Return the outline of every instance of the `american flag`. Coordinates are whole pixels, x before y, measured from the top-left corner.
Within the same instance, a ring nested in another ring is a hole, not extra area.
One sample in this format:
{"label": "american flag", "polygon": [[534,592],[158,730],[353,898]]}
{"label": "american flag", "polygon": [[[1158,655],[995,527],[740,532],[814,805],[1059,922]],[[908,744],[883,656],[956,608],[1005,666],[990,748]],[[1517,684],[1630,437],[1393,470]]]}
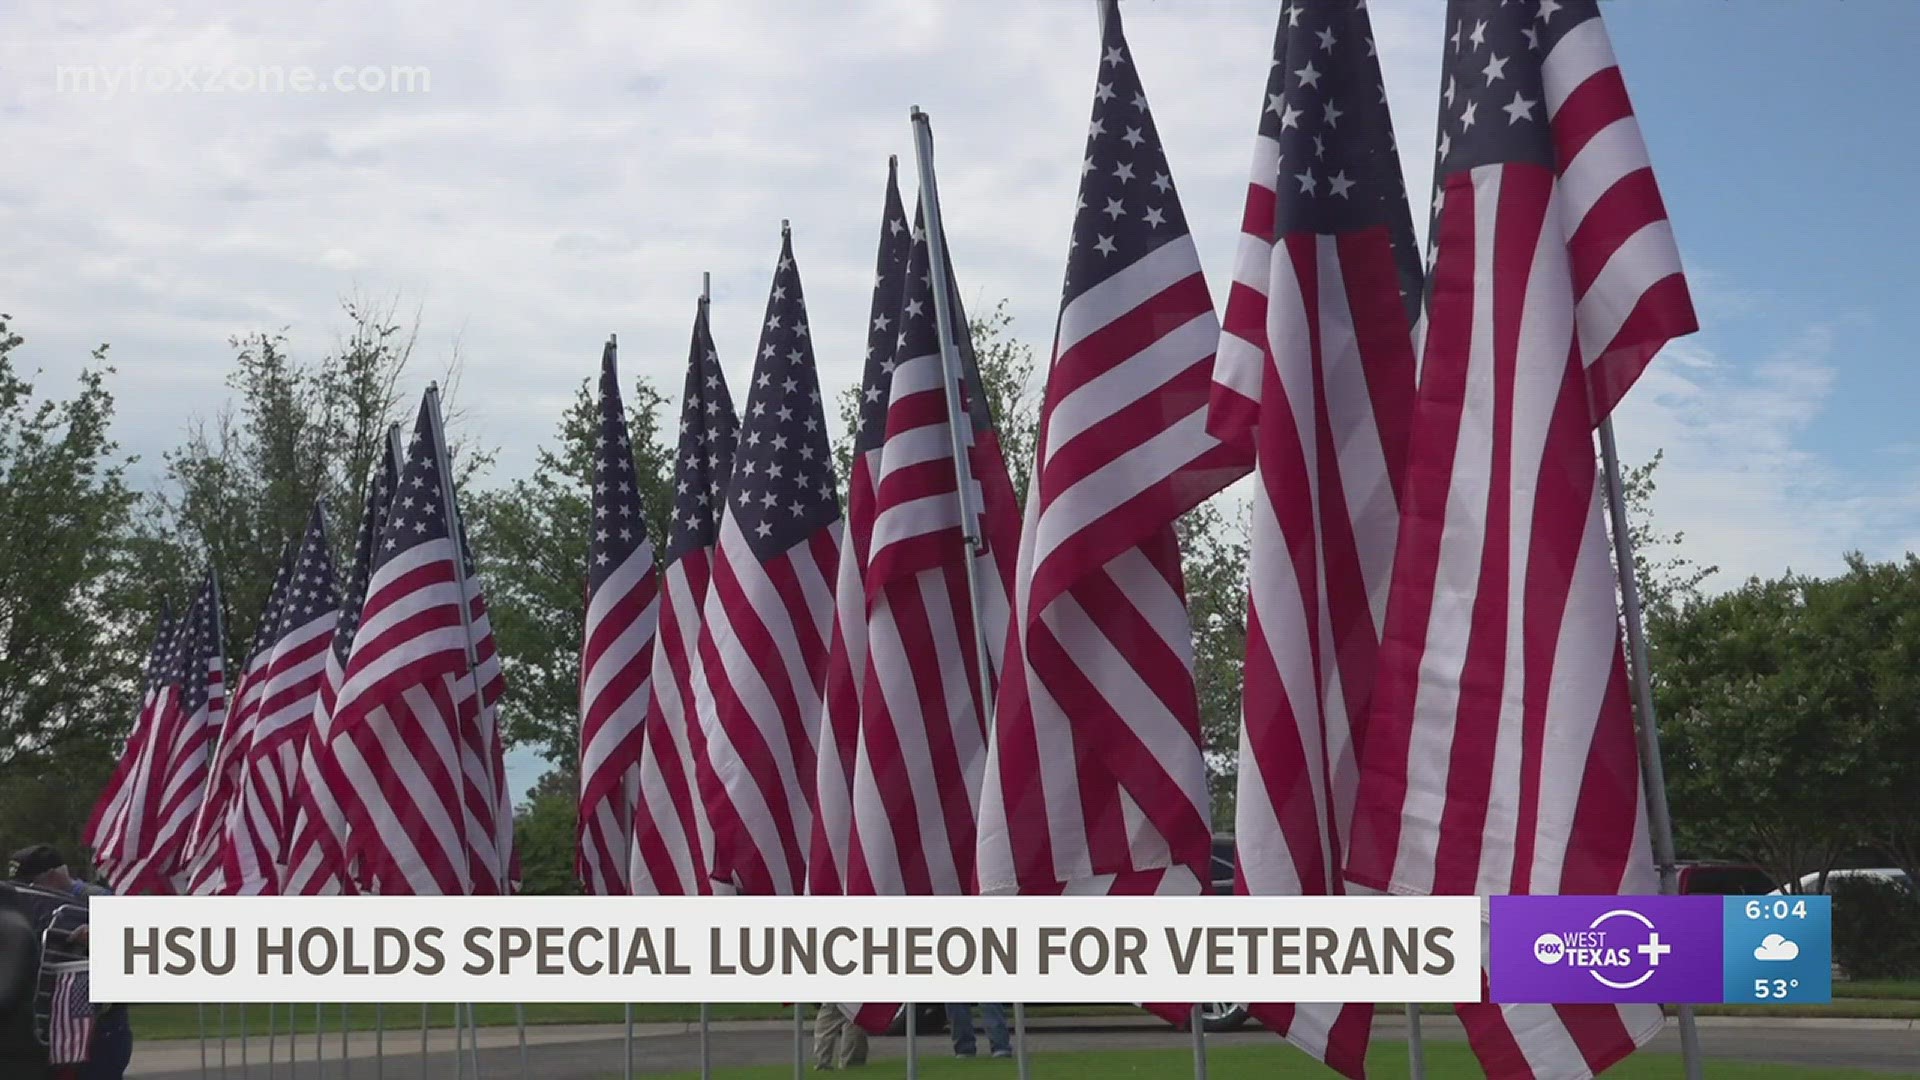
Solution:
{"label": "american flag", "polygon": [[712,846],[709,794],[718,790],[694,702],[702,691],[697,643],[710,581],[719,514],[738,439],[738,421],[710,333],[707,302],[703,298],[696,311],[683,396],[675,469],[675,503],[665,546],[657,640],[653,652],[651,707],[647,716],[641,763],[642,773],[629,868],[630,889],[637,895],[695,895],[711,893],[710,861]]}
{"label": "american flag", "polygon": [[269,659],[258,682],[257,703],[239,787],[220,853],[228,892],[247,896],[278,892],[286,871],[282,863],[292,822],[292,790],[309,735],[339,612],[325,511],[316,501],[294,560],[270,636]]}
{"label": "american flag", "polygon": [[912,234],[899,191],[897,161],[890,157],[869,320],[866,351],[848,486],[846,534],[841,547],[835,591],[835,620],[827,670],[817,763],[816,804],[808,865],[809,893],[828,895],[845,893],[853,818],[853,773],[859,738],[861,695],[867,667],[867,598],[864,584],[874,517],[879,450],[884,440],[888,389],[892,379],[902,292]]}
{"label": "american flag", "polygon": [[1092,116],[1052,364],[1042,406],[1039,452],[1020,542],[1014,632],[997,708],[979,823],[978,879],[981,892],[1202,892],[1210,878],[1210,810],[1192,670],[1192,649],[1174,520],[1247,470],[1246,452],[1206,433],[1206,410],[1219,326],[1115,4],[1103,7],[1103,30]]}
{"label": "american flag", "polygon": [[219,894],[230,890],[220,852],[234,819],[242,773],[260,703],[260,693],[270,656],[275,628],[295,556],[295,543],[288,541],[255,628],[246,659],[233,688],[232,702],[214,747],[207,794],[196,813],[187,852],[190,878],[187,891],[197,894]]}
{"label": "american flag", "polygon": [[581,662],[580,784],[576,875],[588,894],[621,895],[629,893],[628,868],[640,782],[644,723],[650,706],[652,665],[658,616],[659,580],[638,487],[630,436],[620,395],[615,342],[609,341],[604,350],[598,392],[599,429],[596,433],[589,544],[585,626]]}
{"label": "american flag", "polygon": [[512,861],[511,807],[505,787],[496,706],[504,682],[457,510],[449,515],[441,484],[450,466],[443,456],[435,392],[430,389],[420,411],[389,513],[374,551],[367,596],[331,721],[334,751],[356,799],[347,809],[347,860],[363,859],[365,875],[381,894],[498,895],[511,891]]}
{"label": "american flag", "polygon": [[786,230],[769,298],[734,464],[726,495],[699,644],[705,686],[697,704],[716,785],[707,800],[716,818],[711,872],[743,893],[791,895],[804,891],[815,776],[815,746],[834,608],[833,589],[842,521],[799,273]]}
{"label": "american flag", "polygon": [[324,661],[323,677],[316,691],[310,733],[304,742],[289,801],[292,819],[281,860],[287,869],[280,889],[286,895],[333,895],[356,890],[357,884],[345,856],[347,817],[341,801],[355,799],[333,746],[333,714],[366,597],[373,552],[392,499],[400,462],[392,437],[371,476],[355,543],[351,575],[344,590]]}
{"label": "american flag", "polygon": [[[1622,893],[1650,891],[1656,885],[1591,432],[1663,343],[1696,327],[1680,261],[1621,76],[1594,0],[1454,0],[1448,6],[1424,349],[1400,531],[1346,869],[1352,882],[1401,894]],[[1479,1006],[1458,1009],[1482,1065],[1491,1077],[1588,1077],[1626,1056],[1662,1026],[1654,1006]]]}
{"label": "american flag", "polygon": [[[1415,383],[1411,311],[1421,300],[1421,269],[1369,19],[1362,0],[1331,0],[1282,10],[1261,113],[1235,278],[1229,295],[1209,423],[1216,436],[1253,440],[1258,457],[1252,512],[1250,589],[1236,808],[1237,890],[1250,894],[1339,895],[1357,773],[1355,750],[1364,728],[1398,524],[1398,492]],[[1363,1077],[1372,1010],[1370,1003],[1255,1004],[1250,1011],[1268,1027],[1348,1077]]]}
{"label": "american flag", "polygon": [[50,1005],[49,1044],[49,1063],[56,1066],[84,1064],[88,1059],[95,1022],[95,1011],[90,999],[89,974],[85,969],[61,972],[56,976]]}
{"label": "american flag", "polygon": [[113,839],[124,822],[136,766],[152,733],[155,707],[161,687],[165,660],[174,630],[172,607],[163,600],[156,622],[154,635],[143,672],[142,697],[138,712],[111,777],[92,810],[84,834],[85,842],[93,850],[95,864],[110,876],[115,876],[115,867],[108,853]]}
{"label": "american flag", "polygon": [[[947,266],[949,316],[962,367],[963,445],[967,448],[971,506],[976,507],[985,551],[973,552],[963,531],[945,374],[940,347],[927,227],[917,219],[898,322],[900,330],[884,412],[862,423],[883,426],[884,442],[871,454],[876,492],[864,593],[867,601],[866,658],[853,789],[854,828],[849,893],[868,895],[952,895],[974,892],[977,814],[990,720],[980,694],[980,664],[986,663],[990,687],[1003,663],[1020,526],[1019,508],[981,383],[957,286]],[[863,1006],[856,1018],[870,1031],[885,1032],[897,1010],[893,1003]],[[968,560],[979,585],[982,633],[975,624]]]}
{"label": "american flag", "polygon": [[124,819],[109,856],[121,873],[114,884],[120,893],[175,893],[186,884],[186,846],[193,817],[207,794],[210,745],[225,716],[220,596],[217,578],[211,568],[187,611],[178,624],[163,669],[161,685],[154,707],[153,732],[135,766]]}

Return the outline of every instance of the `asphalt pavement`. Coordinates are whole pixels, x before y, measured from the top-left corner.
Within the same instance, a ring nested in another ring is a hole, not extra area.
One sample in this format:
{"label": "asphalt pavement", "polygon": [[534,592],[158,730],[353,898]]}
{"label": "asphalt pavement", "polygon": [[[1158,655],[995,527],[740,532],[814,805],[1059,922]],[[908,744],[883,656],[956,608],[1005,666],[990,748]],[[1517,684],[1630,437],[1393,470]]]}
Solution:
{"label": "asphalt pavement", "polygon": [[[1710,1060],[1848,1067],[1900,1076],[1920,1076],[1920,1022],[1712,1017],[1700,1019],[1701,1047]],[[271,1047],[257,1035],[250,1041],[243,1069],[237,1039],[228,1039],[225,1070],[219,1064],[218,1043],[209,1043],[208,1077],[224,1080],[379,1080],[452,1077],[458,1074],[450,1031],[433,1031],[423,1066],[418,1030],[388,1030],[378,1062],[373,1033],[353,1033],[343,1062],[339,1033],[330,1034],[317,1049],[310,1034],[294,1047],[292,1064],[285,1035]],[[528,1029],[527,1075],[543,1080],[604,1080],[622,1075],[626,1048],[619,1025],[554,1025]],[[1150,1018],[1050,1018],[1029,1023],[1030,1052],[1186,1047],[1190,1037]],[[715,1022],[709,1035],[714,1067],[789,1063],[793,1054],[792,1024],[781,1021]],[[697,1065],[698,1034],[690,1024],[637,1024],[633,1059],[638,1076],[689,1070]],[[149,1080],[201,1080],[197,1040],[138,1042],[128,1076]],[[478,1055],[481,1077],[508,1080],[521,1076],[521,1051],[514,1028],[481,1028]],[[1241,1031],[1209,1035],[1210,1047],[1269,1041],[1275,1037],[1254,1024]],[[1422,1031],[1428,1040],[1460,1040],[1463,1032],[1451,1017],[1427,1017]],[[869,1060],[904,1058],[905,1038],[875,1038]],[[1376,1038],[1405,1039],[1405,1017],[1389,1014],[1377,1020]],[[922,1056],[943,1056],[951,1052],[945,1035],[925,1035],[918,1041]],[[1678,1033],[1671,1023],[1649,1049],[1678,1053]]]}

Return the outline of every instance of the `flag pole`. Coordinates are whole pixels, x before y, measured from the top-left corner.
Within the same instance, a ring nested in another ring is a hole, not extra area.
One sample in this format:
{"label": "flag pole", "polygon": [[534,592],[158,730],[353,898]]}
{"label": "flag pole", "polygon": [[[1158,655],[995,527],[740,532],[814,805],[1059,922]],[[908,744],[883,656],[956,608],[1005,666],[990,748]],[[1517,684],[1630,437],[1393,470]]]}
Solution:
{"label": "flag pole", "polygon": [[[1636,709],[1640,760],[1652,842],[1660,879],[1660,893],[1671,895],[1679,890],[1672,822],[1667,796],[1657,719],[1651,690],[1649,660],[1632,541],[1627,521],[1623,479],[1610,415],[1598,423],[1614,551],[1620,584],[1622,613],[1625,624]],[[1682,1003],[1676,1007],[1686,1080],[1701,1080],[1703,1067],[1693,1006]]]}
{"label": "flag pole", "polygon": [[[272,1080],[276,1073],[277,1054],[275,1008],[273,1004],[269,1002],[267,1013],[267,1072],[268,1080]],[[245,1073],[245,1034],[243,1026],[242,1034],[243,1040],[243,1076]]]}
{"label": "flag pole", "polygon": [[427,1003],[421,1003],[421,1052],[420,1056],[421,1064],[420,1076],[422,1080],[427,1080],[429,1073],[429,1007]]}
{"label": "flag pole", "polygon": [[220,1080],[226,1080],[228,1063],[227,1052],[227,1024],[225,1002],[217,1004],[217,1019],[219,1026],[219,1072]]}
{"label": "flag pole", "polygon": [[[710,1005],[703,1001],[699,1006],[698,1025],[698,1067],[700,1080],[711,1080]],[[699,301],[699,313],[710,320],[711,284],[711,272],[702,272],[702,283]],[[705,872],[697,868],[697,872]]]}
{"label": "flag pole", "polygon": [[[479,680],[477,650],[473,635],[471,606],[466,569],[467,552],[463,527],[456,506],[450,454],[447,448],[439,388],[436,382],[429,384],[426,392],[431,413],[440,481],[443,516],[454,550],[455,571],[460,597],[459,605],[468,678],[472,681],[476,716],[484,713],[483,689]],[[478,1080],[479,1073],[477,1016],[469,1003],[465,1009],[466,1023],[470,1026],[473,1075]],[[523,1076],[525,1027],[523,1009],[516,1005],[516,1025],[522,1046]],[[456,1023],[456,1060],[459,1056],[459,1029]],[[489,748],[481,747],[482,754],[491,753]]]}
{"label": "flag pole", "polygon": [[375,1080],[384,1080],[384,1008],[382,1003],[376,1002],[374,1006],[375,1034],[375,1064]]}
{"label": "flag pole", "polygon": [[315,1056],[316,1074],[324,1074],[324,1006],[320,1003],[315,1003]]}
{"label": "flag pole", "polygon": [[1411,1080],[1425,1080],[1426,1073],[1420,1007],[1419,1003],[1406,1003],[1405,1008],[1408,1021],[1409,1073]]}
{"label": "flag pole", "polygon": [[197,1003],[196,1008],[199,1047],[200,1069],[202,1080],[206,1080],[209,1066],[208,1061],[205,1003]]}
{"label": "flag pole", "polygon": [[[916,105],[910,109],[910,121],[913,128],[921,203],[926,219],[930,281],[948,412],[948,425],[961,529],[968,549],[965,565],[976,658],[975,664],[983,730],[991,731],[995,704],[990,658],[992,654],[985,625],[978,559],[985,551],[985,540],[981,530],[979,508],[974,505],[974,485],[963,426],[967,419],[961,399],[962,361],[956,342],[943,225],[934,164],[930,117]],[[1026,1051],[1024,1005],[1015,1003],[1015,1050],[1019,1078],[1027,1080],[1029,1067]],[[908,1002],[907,1029],[909,1038],[908,1079],[918,1076],[914,1040],[917,1009]]]}
{"label": "flag pole", "polygon": [[804,1080],[805,1070],[803,1003],[796,1002],[793,1006],[793,1070],[794,1080]]}

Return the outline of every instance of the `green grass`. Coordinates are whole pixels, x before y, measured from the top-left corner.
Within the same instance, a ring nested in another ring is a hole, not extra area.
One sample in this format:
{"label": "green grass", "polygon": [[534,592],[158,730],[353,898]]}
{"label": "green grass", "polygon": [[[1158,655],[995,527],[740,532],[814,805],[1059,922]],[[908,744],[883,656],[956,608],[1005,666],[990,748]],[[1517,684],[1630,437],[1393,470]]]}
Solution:
{"label": "green grass", "polygon": [[[1031,1069],[1037,1077],[1084,1077],[1178,1078],[1192,1076],[1191,1051],[1176,1049],[1034,1054]],[[1213,1080],[1324,1080],[1335,1075],[1298,1051],[1278,1044],[1223,1047],[1208,1052],[1209,1077]],[[1857,1070],[1709,1061],[1704,1069],[1707,1080],[1886,1080],[1884,1075]],[[985,1059],[963,1061],[929,1056],[921,1058],[920,1075],[928,1080],[1007,1080],[1017,1075],[1014,1061]],[[1469,1050],[1459,1043],[1429,1043],[1425,1052],[1428,1080],[1465,1080],[1485,1076]],[[1682,1073],[1678,1055],[1638,1053],[1606,1073],[1607,1080],[1668,1080]],[[1376,1041],[1368,1062],[1370,1075],[1390,1077],[1407,1075],[1407,1055],[1404,1043]],[[715,1070],[715,1080],[790,1080],[791,1064]],[[878,1061],[846,1075],[898,1076],[899,1061]],[[673,1073],[662,1080],[694,1080],[697,1072]]]}

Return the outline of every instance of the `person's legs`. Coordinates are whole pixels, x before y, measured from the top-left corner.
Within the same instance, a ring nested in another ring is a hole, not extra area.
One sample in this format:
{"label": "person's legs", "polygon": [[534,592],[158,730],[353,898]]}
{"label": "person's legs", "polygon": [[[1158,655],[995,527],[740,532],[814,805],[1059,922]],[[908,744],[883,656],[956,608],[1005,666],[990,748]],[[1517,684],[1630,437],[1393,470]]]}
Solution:
{"label": "person's legs", "polygon": [[839,1068],[844,1069],[865,1065],[868,1053],[868,1033],[849,1017],[841,1028],[836,1055],[836,1062]]}
{"label": "person's legs", "polygon": [[970,1003],[948,1003],[946,1007],[955,1055],[959,1057],[975,1057],[977,1047]]}
{"label": "person's legs", "polygon": [[121,1080],[130,1062],[133,1039],[127,1012],[121,1008],[101,1017],[97,1023],[90,1047],[89,1060],[80,1071],[81,1080]]}
{"label": "person's legs", "polygon": [[982,1017],[986,1028],[990,1049],[993,1055],[1000,1057],[1011,1056],[1011,1044],[1004,1006],[998,1002],[982,1002],[980,1006]]}
{"label": "person's legs", "polygon": [[817,1006],[814,1028],[813,1061],[815,1070],[829,1070],[837,1067],[841,1029],[847,1022],[845,1015],[835,1004],[824,1003]]}

